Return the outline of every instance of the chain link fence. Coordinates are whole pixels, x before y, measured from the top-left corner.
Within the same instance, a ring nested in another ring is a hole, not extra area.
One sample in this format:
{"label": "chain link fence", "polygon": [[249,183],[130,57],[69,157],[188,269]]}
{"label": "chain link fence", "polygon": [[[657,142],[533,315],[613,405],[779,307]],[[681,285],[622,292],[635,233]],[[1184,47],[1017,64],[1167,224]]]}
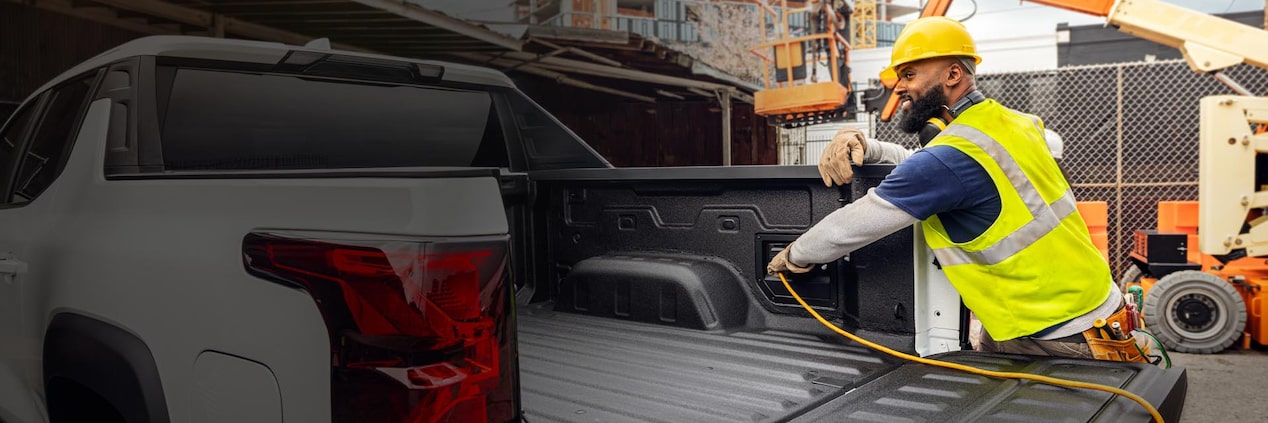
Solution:
{"label": "chain link fence", "polygon": [[[1182,60],[1167,61],[1074,67],[1043,71],[979,75],[977,81],[981,92],[1008,107],[1040,116],[1048,127],[1061,135],[1064,141],[1064,156],[1061,165],[1079,201],[1105,201],[1108,205],[1109,259],[1117,277],[1131,265],[1127,257],[1132,247],[1132,232],[1137,229],[1154,229],[1157,225],[1157,201],[1194,201],[1198,200],[1199,100],[1204,96],[1235,93],[1210,76],[1194,74]],[[1244,64],[1225,71],[1228,75],[1253,93],[1268,94],[1268,71]],[[914,135],[901,133],[894,120],[888,123],[875,122],[872,133],[879,139],[914,147],[917,142]]]}

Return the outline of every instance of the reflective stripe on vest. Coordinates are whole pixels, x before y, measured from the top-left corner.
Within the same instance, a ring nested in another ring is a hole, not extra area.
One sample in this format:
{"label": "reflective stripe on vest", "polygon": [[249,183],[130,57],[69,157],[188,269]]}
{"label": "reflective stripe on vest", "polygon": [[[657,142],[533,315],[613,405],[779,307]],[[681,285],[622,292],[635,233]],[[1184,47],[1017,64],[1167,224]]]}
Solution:
{"label": "reflective stripe on vest", "polygon": [[932,249],[941,266],[949,266],[967,264],[995,264],[1003,261],[1023,250],[1059,226],[1062,220],[1078,209],[1072,193],[1068,191],[1050,205],[1046,203],[1018,164],[1001,144],[977,129],[964,125],[951,125],[942,134],[958,136],[974,144],[985,152],[996,162],[1020,196],[1032,216],[1032,220],[984,250],[973,252],[965,251],[958,247],[948,247]]}

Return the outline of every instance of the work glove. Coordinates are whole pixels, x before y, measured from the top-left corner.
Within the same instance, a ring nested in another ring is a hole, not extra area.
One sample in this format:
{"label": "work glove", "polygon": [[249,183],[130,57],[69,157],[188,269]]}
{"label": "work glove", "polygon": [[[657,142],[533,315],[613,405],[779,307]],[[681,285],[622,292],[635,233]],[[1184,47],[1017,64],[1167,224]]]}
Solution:
{"label": "work glove", "polygon": [[824,150],[818,165],[818,169],[825,186],[831,187],[834,183],[838,185],[844,185],[851,182],[853,171],[850,164],[862,165],[866,149],[866,141],[863,133],[855,127],[847,126],[837,132],[830,143]]}
{"label": "work glove", "polygon": [[810,265],[803,267],[799,266],[789,261],[788,256],[792,245],[791,243],[777,254],[770,262],[767,267],[768,274],[773,275],[785,271],[790,271],[794,273],[805,273],[810,271],[814,265]]}

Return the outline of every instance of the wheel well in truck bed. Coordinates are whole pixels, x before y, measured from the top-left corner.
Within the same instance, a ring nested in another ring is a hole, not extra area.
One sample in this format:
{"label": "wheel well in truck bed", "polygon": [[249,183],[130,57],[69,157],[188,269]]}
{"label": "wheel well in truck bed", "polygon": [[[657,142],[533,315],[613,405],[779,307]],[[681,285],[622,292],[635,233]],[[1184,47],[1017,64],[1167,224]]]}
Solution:
{"label": "wheel well in truck bed", "polygon": [[680,254],[660,254],[632,253],[604,255],[583,260],[575,265],[561,282],[555,304],[555,310],[696,329],[718,329],[733,328],[744,324],[749,302],[738,271],[721,259],[710,257],[696,257]]}
{"label": "wheel well in truck bed", "polygon": [[[556,310],[698,329],[755,328],[760,327],[817,333],[824,332],[789,296],[778,279],[765,275],[765,265],[774,254],[820,219],[879,184],[890,168],[862,169],[848,190],[824,187],[819,179],[804,177],[808,168],[728,168],[611,169],[590,170],[578,175],[560,174],[538,180],[538,210],[545,222],[536,243],[547,251],[538,270],[537,299],[556,300]],[[794,277],[794,287],[825,315],[843,322],[847,327],[874,334],[890,334],[910,345],[914,332],[914,232],[908,228],[852,253],[848,261],[841,260],[808,274]]]}

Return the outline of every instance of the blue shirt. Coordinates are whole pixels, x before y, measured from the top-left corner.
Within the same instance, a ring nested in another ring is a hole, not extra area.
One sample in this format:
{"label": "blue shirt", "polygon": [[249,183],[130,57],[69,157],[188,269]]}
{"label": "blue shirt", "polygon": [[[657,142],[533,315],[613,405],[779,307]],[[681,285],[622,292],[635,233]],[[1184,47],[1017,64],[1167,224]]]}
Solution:
{"label": "blue shirt", "polygon": [[919,150],[897,165],[875,190],[877,195],[916,218],[923,221],[934,215],[938,216],[952,241],[957,243],[971,241],[985,232],[1000,214],[1002,206],[999,193],[986,170],[968,155],[950,146],[934,146]]}

